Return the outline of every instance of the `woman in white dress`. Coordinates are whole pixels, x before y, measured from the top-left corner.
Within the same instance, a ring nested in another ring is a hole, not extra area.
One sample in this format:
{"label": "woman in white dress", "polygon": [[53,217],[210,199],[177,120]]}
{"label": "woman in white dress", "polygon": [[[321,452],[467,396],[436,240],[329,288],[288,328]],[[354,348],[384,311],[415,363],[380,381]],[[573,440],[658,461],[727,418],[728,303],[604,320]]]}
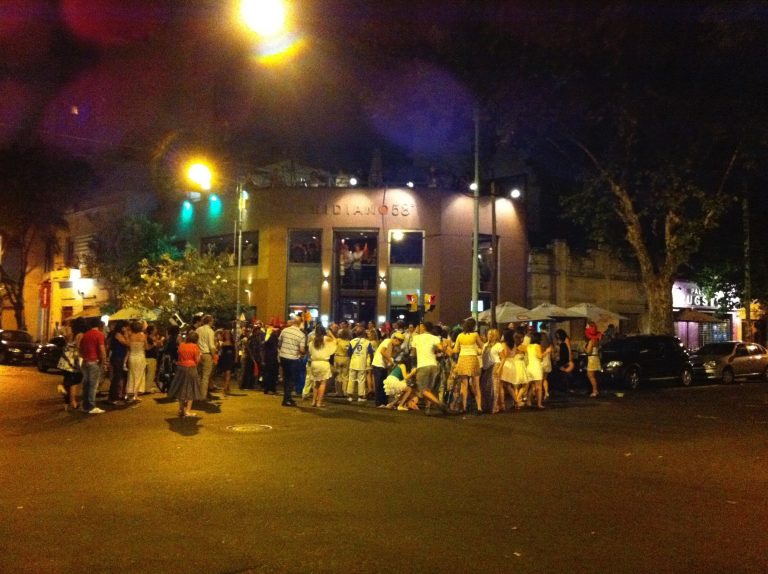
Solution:
{"label": "woman in white dress", "polygon": [[528,382],[532,387],[534,395],[536,396],[537,408],[541,409],[545,408],[542,403],[543,395],[543,381],[544,377],[543,362],[544,357],[550,353],[551,348],[547,348],[546,351],[542,350],[541,342],[542,338],[540,332],[535,332],[530,335],[530,343],[526,348],[528,363],[527,368]]}
{"label": "woman in white dress", "polygon": [[336,340],[332,332],[327,330],[321,325],[317,325],[315,329],[314,336],[309,345],[310,365],[309,371],[314,382],[313,389],[314,389],[312,406],[320,408],[324,407],[323,400],[325,393],[328,380],[331,378],[332,374],[330,363],[330,357],[336,353]]}
{"label": "woman in white dress", "polygon": [[137,395],[145,390],[146,382],[146,367],[147,365],[145,356],[146,344],[146,335],[144,332],[144,323],[139,321],[132,321],[129,327],[129,333],[127,338],[129,345],[127,360],[128,374],[127,391],[127,395],[126,399],[135,402],[141,402]]}

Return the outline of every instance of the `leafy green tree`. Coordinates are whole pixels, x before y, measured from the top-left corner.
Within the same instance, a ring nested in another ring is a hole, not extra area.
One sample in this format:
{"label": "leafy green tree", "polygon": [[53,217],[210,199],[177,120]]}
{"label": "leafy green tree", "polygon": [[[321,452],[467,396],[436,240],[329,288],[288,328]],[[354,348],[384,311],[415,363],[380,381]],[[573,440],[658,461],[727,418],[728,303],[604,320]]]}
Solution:
{"label": "leafy green tree", "polygon": [[68,157],[55,150],[36,145],[27,146],[16,144],[0,152],[0,196],[2,200],[2,215],[0,219],[0,281],[3,297],[13,309],[18,329],[26,329],[24,292],[27,279],[35,264],[39,262],[38,256],[55,252],[59,247],[56,233],[67,228],[64,211],[69,203],[88,189],[93,180],[92,170],[85,162]]}
{"label": "leafy green tree", "polygon": [[160,310],[161,314],[166,317],[178,312],[186,321],[197,312],[203,311],[223,320],[234,318],[235,311],[236,289],[230,258],[226,254],[218,255],[206,254],[188,246],[180,258],[175,259],[168,254],[161,255],[159,259],[153,262],[148,259],[141,260],[138,265],[139,283],[126,287],[122,294],[122,303],[126,306],[134,306]]}
{"label": "leafy green tree", "polygon": [[104,282],[110,293],[110,303],[117,308],[122,302],[122,293],[131,286],[139,283],[141,278],[140,264],[144,259],[151,264],[161,261],[163,255],[168,255],[172,258],[178,258],[181,254],[178,248],[173,244],[171,237],[164,232],[162,225],[149,219],[146,215],[129,215],[117,214],[104,219],[94,220],[95,226],[94,238],[89,245],[90,249],[85,258],[85,264],[92,274]]}

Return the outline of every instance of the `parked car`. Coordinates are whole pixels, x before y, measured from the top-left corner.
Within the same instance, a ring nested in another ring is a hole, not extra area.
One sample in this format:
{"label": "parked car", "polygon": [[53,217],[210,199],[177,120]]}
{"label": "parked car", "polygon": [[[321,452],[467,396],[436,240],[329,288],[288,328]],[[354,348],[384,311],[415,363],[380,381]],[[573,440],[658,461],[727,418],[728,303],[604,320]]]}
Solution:
{"label": "parked car", "polygon": [[55,336],[46,344],[40,344],[36,351],[35,362],[39,371],[46,372],[51,369],[56,369],[66,343],[66,339],[62,336]]}
{"label": "parked car", "polygon": [[15,330],[0,330],[0,363],[11,362],[21,363],[22,362],[33,362],[37,345],[35,344],[31,335],[25,331]]}
{"label": "parked car", "polygon": [[693,383],[693,367],[688,352],[677,337],[662,335],[635,335],[616,339],[604,345],[601,350],[601,360],[604,372],[615,381],[622,383],[632,389],[636,389],[644,382],[677,381],[686,387]]}
{"label": "parked car", "polygon": [[696,351],[691,358],[696,375],[712,380],[722,380],[723,383],[730,384],[736,380],[756,377],[768,382],[768,351],[761,345],[739,341],[727,341],[707,344]]}

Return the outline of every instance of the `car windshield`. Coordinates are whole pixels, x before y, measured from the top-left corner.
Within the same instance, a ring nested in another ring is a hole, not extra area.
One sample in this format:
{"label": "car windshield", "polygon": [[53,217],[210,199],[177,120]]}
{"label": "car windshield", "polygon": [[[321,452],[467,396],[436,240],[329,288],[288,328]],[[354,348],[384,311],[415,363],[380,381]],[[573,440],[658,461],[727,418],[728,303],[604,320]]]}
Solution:
{"label": "car windshield", "polygon": [[10,342],[22,342],[31,343],[32,339],[31,335],[25,332],[19,331],[3,331],[0,337],[3,340]]}
{"label": "car windshield", "polygon": [[702,355],[706,354],[713,355],[728,355],[732,353],[734,348],[734,343],[722,343],[713,343],[707,344],[698,349],[697,353]]}

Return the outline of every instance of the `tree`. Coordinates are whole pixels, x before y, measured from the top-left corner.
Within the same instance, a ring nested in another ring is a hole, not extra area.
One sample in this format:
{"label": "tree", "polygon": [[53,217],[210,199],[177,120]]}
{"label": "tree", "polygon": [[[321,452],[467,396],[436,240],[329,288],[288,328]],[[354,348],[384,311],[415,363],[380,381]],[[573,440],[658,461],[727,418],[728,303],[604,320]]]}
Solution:
{"label": "tree", "polygon": [[140,281],[140,263],[145,259],[150,265],[160,262],[163,255],[168,255],[173,259],[178,259],[181,254],[174,245],[171,238],[163,230],[162,225],[151,220],[145,215],[126,216],[121,214],[98,220],[94,237],[89,246],[90,250],[84,262],[94,276],[105,282],[110,294],[110,301],[113,306],[118,306],[122,303],[121,298],[123,292]]}
{"label": "tree", "polygon": [[84,192],[92,181],[92,171],[85,162],[67,157],[55,150],[34,145],[30,146],[15,144],[0,152],[0,189],[2,200],[2,217],[0,221],[0,281],[4,297],[10,304],[14,311],[17,328],[26,330],[25,305],[24,295],[27,278],[33,268],[34,252],[49,253],[59,248],[56,233],[67,228],[64,212],[69,201]]}
{"label": "tree", "polygon": [[[678,273],[699,249],[704,232],[715,229],[736,195],[732,174],[756,146],[764,145],[766,120],[760,101],[766,87],[766,75],[761,64],[767,53],[760,31],[766,29],[766,20],[750,2],[728,9],[717,3],[691,5],[671,12],[655,12],[645,4],[612,3],[586,14],[580,6],[570,13],[565,9],[553,19],[535,23],[514,48],[499,43],[489,47],[505,55],[506,63],[517,61],[518,76],[511,87],[508,78],[496,81],[493,102],[509,135],[542,167],[579,184],[575,192],[566,195],[565,208],[568,218],[579,223],[590,237],[619,251],[626,247],[637,263],[647,295],[650,332],[672,333],[672,285]],[[517,56],[509,55],[510,48],[519,50]]]}
{"label": "tree", "polygon": [[122,293],[122,303],[126,306],[135,306],[160,310],[162,315],[167,316],[178,313],[186,320],[199,311],[204,311],[222,319],[233,319],[235,314],[236,287],[235,282],[231,280],[232,268],[229,255],[202,254],[189,245],[180,258],[174,259],[170,254],[163,254],[155,263],[146,258],[138,263],[139,282],[126,288]]}

